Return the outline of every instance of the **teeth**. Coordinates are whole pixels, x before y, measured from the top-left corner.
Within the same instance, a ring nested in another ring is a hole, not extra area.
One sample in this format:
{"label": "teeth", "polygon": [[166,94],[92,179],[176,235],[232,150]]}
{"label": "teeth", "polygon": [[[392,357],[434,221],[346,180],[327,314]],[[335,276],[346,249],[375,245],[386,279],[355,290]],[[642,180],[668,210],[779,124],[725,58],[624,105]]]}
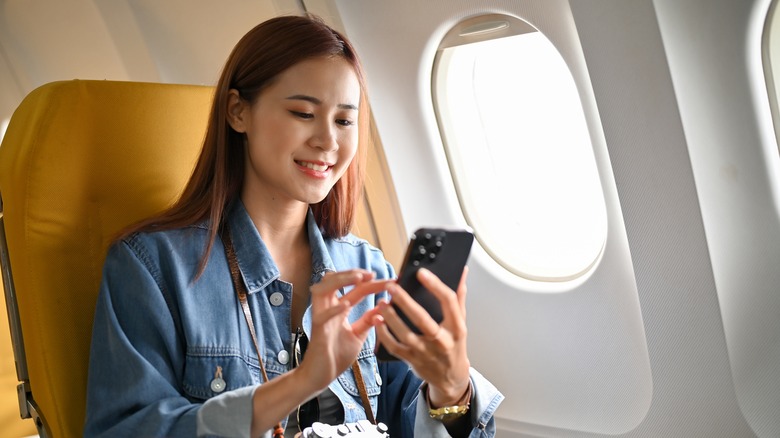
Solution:
{"label": "teeth", "polygon": [[316,171],[323,172],[329,167],[325,165],[319,165],[314,163],[308,162],[297,162],[301,165],[308,168]]}

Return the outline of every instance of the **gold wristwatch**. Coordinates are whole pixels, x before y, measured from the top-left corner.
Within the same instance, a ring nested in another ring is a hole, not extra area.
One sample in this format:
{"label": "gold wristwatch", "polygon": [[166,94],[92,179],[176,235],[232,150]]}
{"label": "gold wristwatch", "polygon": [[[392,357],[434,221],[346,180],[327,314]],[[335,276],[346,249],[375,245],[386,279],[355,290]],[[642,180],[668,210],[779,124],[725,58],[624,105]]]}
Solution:
{"label": "gold wristwatch", "polygon": [[446,422],[460,417],[469,412],[470,406],[470,401],[472,394],[472,387],[470,382],[469,386],[463,397],[458,401],[456,405],[437,408],[431,408],[427,384],[425,390],[426,401],[429,408],[429,416],[433,419]]}
{"label": "gold wristwatch", "polygon": [[442,421],[446,421],[461,417],[466,414],[469,410],[470,405],[466,404],[466,405],[449,406],[435,409],[429,409],[429,414],[431,418]]}

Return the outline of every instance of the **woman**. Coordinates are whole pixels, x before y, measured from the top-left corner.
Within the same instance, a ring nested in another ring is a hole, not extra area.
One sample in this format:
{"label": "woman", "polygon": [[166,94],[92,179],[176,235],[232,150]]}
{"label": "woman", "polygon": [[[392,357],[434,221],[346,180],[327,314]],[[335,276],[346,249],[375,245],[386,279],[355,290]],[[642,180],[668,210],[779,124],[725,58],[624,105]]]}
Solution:
{"label": "woman", "polygon": [[[465,276],[456,295],[433,276],[422,274],[420,279],[442,302],[446,318],[439,326],[393,282],[394,272],[378,250],[349,233],[362,185],[368,115],[363,72],[352,45],[341,35],[314,17],[279,17],[260,24],[241,39],[228,59],[217,86],[202,153],[181,198],[170,209],[129,229],[109,250],[95,315],[88,385],[85,436],[282,436],[292,436],[313,421],[335,424],[373,418],[388,425],[391,436],[493,436],[492,415],[503,396],[470,366],[466,355]],[[388,294],[423,332],[420,336],[410,331],[387,302]],[[402,361],[378,363],[373,353],[377,340]],[[444,414],[440,407],[459,406],[455,414]]]}

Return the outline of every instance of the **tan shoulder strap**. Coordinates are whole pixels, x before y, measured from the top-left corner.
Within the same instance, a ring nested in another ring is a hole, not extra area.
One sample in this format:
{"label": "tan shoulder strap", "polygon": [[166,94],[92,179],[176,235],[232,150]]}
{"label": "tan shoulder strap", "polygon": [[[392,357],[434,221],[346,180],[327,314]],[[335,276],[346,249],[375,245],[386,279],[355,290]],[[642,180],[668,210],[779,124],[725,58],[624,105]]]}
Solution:
{"label": "tan shoulder strap", "polygon": [[372,424],[376,424],[376,420],[373,414],[368,395],[366,387],[358,361],[356,360],[352,365],[352,371],[355,377],[359,392],[361,397],[362,403],[368,419]]}
{"label": "tan shoulder strap", "polygon": [[[269,381],[262,358],[250,309],[247,300],[247,292],[246,287],[241,278],[240,271],[230,233],[226,226],[221,229],[221,237],[224,245],[233,284],[245,317],[258,359],[264,383]],[[279,421],[274,427],[273,438],[284,438],[284,429]]]}
{"label": "tan shoulder strap", "polygon": [[[240,271],[230,233],[225,225],[221,230],[220,234],[224,245],[233,284],[241,306],[257,355],[264,383],[269,381],[261,355],[252,317],[251,312],[247,300],[247,291],[244,283],[241,278]],[[356,380],[364,409],[369,420],[373,424],[377,424],[369,400],[365,383],[357,359],[352,365],[352,370]],[[274,431],[274,438],[280,437],[283,438],[284,432],[280,422],[276,424]]]}

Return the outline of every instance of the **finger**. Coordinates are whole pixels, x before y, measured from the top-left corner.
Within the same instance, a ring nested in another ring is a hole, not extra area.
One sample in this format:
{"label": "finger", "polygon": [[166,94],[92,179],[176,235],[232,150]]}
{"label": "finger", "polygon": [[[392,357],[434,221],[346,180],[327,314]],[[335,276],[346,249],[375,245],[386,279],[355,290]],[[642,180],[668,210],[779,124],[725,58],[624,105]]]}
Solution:
{"label": "finger", "polygon": [[319,282],[311,286],[312,296],[329,295],[345,287],[361,283],[373,279],[374,273],[369,271],[358,269],[338,272],[327,272]]}
{"label": "finger", "polygon": [[351,307],[348,302],[337,301],[334,305],[320,306],[319,310],[315,311],[312,317],[321,324],[322,324],[335,318],[346,319]]}
{"label": "finger", "polygon": [[389,305],[385,302],[381,302],[374,308],[365,313],[356,321],[351,325],[354,333],[364,341],[368,334],[371,328],[375,327],[383,323],[384,319],[381,315],[381,307]]}
{"label": "finger", "polygon": [[410,348],[402,344],[401,344],[391,332],[387,325],[387,319],[385,324],[381,324],[376,327],[376,333],[378,341],[390,354],[400,359],[408,360],[410,357]]}
{"label": "finger", "polygon": [[388,303],[387,308],[382,310],[382,315],[385,321],[383,325],[387,327],[394,340],[405,348],[404,358],[411,361],[414,356],[421,354],[429,349],[428,342],[434,342],[440,345],[441,339],[437,336],[442,332],[442,327],[435,323],[431,317],[423,310],[424,318],[430,321],[432,328],[425,328],[418,330],[408,324],[419,327],[412,319],[407,316],[407,321],[400,315],[403,310],[391,305],[394,303]]}
{"label": "finger", "polygon": [[467,287],[466,283],[469,269],[468,270],[468,266],[465,266],[459,283],[457,291],[457,295],[461,310],[462,316],[465,321],[466,315],[466,303]]}
{"label": "finger", "polygon": [[387,286],[387,280],[375,280],[373,281],[368,281],[358,284],[347,293],[340,298],[341,301],[346,301],[351,307],[361,301],[367,296],[386,290]]}
{"label": "finger", "polygon": [[[418,269],[417,277],[420,282],[430,293],[434,295],[441,304],[442,314],[444,321],[458,321],[463,319],[462,311],[462,307],[457,295],[452,289],[445,284],[434,274],[425,268]],[[463,276],[461,276],[461,281],[459,289],[466,284],[463,281]]]}
{"label": "finger", "polygon": [[391,303],[386,302],[380,309],[380,313],[384,320],[384,326],[393,334],[394,339],[398,339],[401,343],[409,342],[416,335],[404,321],[397,312]]}
{"label": "finger", "polygon": [[[395,283],[388,284],[388,291],[391,296],[392,303],[399,307],[404,314],[420,331],[422,335],[430,337],[434,336],[439,329],[439,325],[422,306],[413,299],[402,287]],[[406,327],[406,325],[397,314],[393,312],[400,325]],[[397,334],[396,329],[396,325],[390,325],[393,332]],[[384,315],[388,320],[388,315]]]}

